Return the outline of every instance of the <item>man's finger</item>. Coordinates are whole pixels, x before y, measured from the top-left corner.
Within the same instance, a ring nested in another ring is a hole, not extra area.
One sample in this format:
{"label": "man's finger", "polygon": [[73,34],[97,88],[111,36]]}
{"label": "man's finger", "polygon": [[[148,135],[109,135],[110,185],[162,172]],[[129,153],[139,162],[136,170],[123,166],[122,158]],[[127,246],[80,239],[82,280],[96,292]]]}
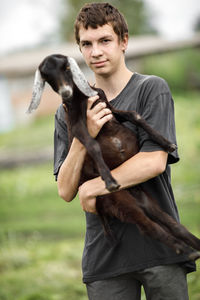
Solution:
{"label": "man's finger", "polygon": [[111,110],[107,108],[103,108],[105,109],[101,109],[96,115],[96,118],[99,119],[100,119],[107,115],[112,114]]}
{"label": "man's finger", "polygon": [[106,109],[106,103],[105,102],[101,102],[97,104],[97,106],[96,104],[94,108],[92,108],[92,112],[93,114],[97,114],[103,110]]}
{"label": "man's finger", "polygon": [[112,119],[112,114],[109,114],[105,115],[105,116],[98,120],[98,124],[101,129],[103,125],[107,122]]}
{"label": "man's finger", "polygon": [[99,99],[99,95],[98,95],[88,98],[88,103],[87,108],[90,109],[91,109],[92,106],[94,102],[98,99]]}

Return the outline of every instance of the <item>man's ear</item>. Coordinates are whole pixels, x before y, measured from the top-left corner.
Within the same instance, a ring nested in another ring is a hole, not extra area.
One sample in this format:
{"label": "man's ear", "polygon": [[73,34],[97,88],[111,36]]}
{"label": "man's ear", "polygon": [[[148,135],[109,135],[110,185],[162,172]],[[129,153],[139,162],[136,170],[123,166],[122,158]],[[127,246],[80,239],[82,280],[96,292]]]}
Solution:
{"label": "man's ear", "polygon": [[129,39],[128,33],[125,33],[122,42],[121,40],[122,51],[125,52],[127,48],[128,44],[128,37]]}

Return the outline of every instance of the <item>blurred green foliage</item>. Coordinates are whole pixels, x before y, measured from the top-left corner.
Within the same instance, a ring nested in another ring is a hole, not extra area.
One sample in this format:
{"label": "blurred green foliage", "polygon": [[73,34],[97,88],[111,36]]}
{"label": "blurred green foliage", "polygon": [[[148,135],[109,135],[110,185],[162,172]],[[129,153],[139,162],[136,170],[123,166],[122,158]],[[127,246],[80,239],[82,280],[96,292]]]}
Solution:
{"label": "blurred green foliage", "polygon": [[157,75],[163,77],[168,83],[170,87],[173,91],[182,93],[189,90],[200,90],[200,53],[198,48],[196,49],[190,49],[184,50],[152,56],[149,56],[141,60],[141,68],[143,73]]}
{"label": "blurred green foliage", "polygon": [[53,141],[54,123],[54,115],[49,115],[47,116],[37,118],[37,122],[33,122],[31,121],[24,126],[19,127],[15,128],[11,131],[5,134],[1,132],[0,139],[0,152],[12,151],[15,149],[15,151],[27,150],[34,150],[34,148],[42,148],[48,145],[52,145]]}
{"label": "blurred green foliage", "polygon": [[[118,8],[120,12],[124,15],[127,21],[129,29],[129,34],[131,35],[146,34],[151,33],[156,33],[156,31],[153,27],[150,21],[151,12],[147,8],[145,1],[141,0],[125,0],[121,1],[117,0],[110,0],[109,3]],[[95,1],[90,0],[86,1],[82,0],[63,0],[62,3],[63,6],[62,15],[60,22],[60,33],[63,40],[72,40],[74,37],[73,30],[74,22],[79,11],[84,4],[93,2]],[[96,2],[107,2],[100,0]]]}
{"label": "blurred green foliage", "polygon": [[[1,170],[0,175],[0,300],[62,300],[66,299],[77,300],[87,300],[85,287],[81,281],[81,258],[84,240],[85,226],[85,219],[77,198],[70,203],[66,203],[58,197],[56,183],[53,176],[53,163],[49,163],[41,165],[28,166],[21,168]],[[200,166],[200,158],[199,154],[200,148],[199,136],[200,124],[200,103],[199,99],[200,93],[196,92],[186,92],[182,94],[174,94],[178,143],[179,145],[180,162],[172,166],[172,178],[174,191],[182,223],[186,226],[195,234],[200,236],[200,186],[199,182]],[[6,151],[14,146],[19,149],[29,149],[39,141],[39,147],[45,145],[53,145],[53,116],[37,120],[26,128],[18,128],[12,133],[1,135],[1,141],[7,142]],[[200,300],[200,265],[198,261],[198,271],[188,275],[190,299],[195,300]],[[5,148],[1,142],[0,151]]]}

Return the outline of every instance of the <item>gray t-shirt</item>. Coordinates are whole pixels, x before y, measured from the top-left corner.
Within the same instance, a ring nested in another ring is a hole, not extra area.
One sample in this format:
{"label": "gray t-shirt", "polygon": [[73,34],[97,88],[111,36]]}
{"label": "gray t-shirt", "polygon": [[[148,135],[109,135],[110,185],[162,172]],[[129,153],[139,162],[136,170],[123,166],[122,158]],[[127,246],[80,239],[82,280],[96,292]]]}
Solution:
{"label": "gray t-shirt", "polygon": [[[116,218],[110,220],[110,225],[118,241],[114,246],[110,245],[105,237],[100,220],[98,216],[90,213],[86,213],[86,233],[82,264],[83,274],[83,280],[85,283],[117,276],[121,274],[143,269],[154,266],[175,263],[183,263],[189,273],[195,269],[195,264],[187,261],[187,257],[182,255],[176,255],[175,252],[159,242],[141,234],[136,225],[122,223]],[[161,78],[154,76],[150,76],[134,73],[130,80],[120,94],[110,102],[115,108],[122,110],[136,110],[149,124],[163,135],[167,139],[176,144],[176,139],[174,117],[174,106],[172,97],[167,83]],[[177,162],[179,158],[177,151],[175,151],[168,155],[168,162],[167,167],[164,173],[142,184],[145,189],[151,196],[157,200],[163,210],[179,221],[178,213],[171,185],[170,164]],[[55,131],[54,174],[56,178],[60,167],[68,152],[68,147],[67,128],[65,120],[65,114],[62,106],[60,106],[55,116]],[[137,135],[139,142],[141,152],[146,152],[162,150],[160,146],[151,140],[144,130],[128,122],[123,124],[133,130]]]}

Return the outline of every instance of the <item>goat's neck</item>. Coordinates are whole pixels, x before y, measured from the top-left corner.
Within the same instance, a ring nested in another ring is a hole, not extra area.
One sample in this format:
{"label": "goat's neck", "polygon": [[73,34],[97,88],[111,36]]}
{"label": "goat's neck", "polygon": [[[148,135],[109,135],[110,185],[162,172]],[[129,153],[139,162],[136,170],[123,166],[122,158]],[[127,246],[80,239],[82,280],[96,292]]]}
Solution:
{"label": "goat's neck", "polygon": [[82,121],[86,122],[86,118],[87,102],[87,97],[81,93],[78,89],[75,89],[73,95],[74,96],[66,101],[63,100],[67,107],[68,115],[68,122],[70,126],[71,127],[75,125],[80,120],[84,120]]}

